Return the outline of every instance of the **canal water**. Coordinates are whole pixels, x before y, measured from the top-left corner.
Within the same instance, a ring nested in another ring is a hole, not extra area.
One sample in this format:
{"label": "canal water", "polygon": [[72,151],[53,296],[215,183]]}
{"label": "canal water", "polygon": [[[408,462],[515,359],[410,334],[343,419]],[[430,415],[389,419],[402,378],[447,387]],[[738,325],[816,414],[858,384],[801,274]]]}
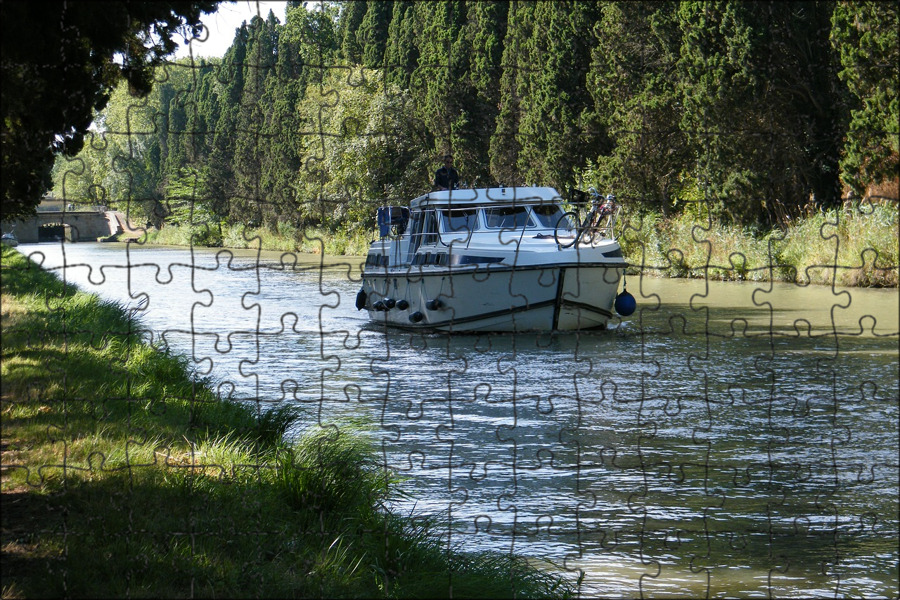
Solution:
{"label": "canal water", "polygon": [[406,333],[370,323],[353,305],[360,282],[359,260],[302,255],[111,244],[21,245],[20,250],[81,288],[132,307],[147,328],[150,342],[191,357],[198,374],[212,377],[222,394],[266,407],[288,402],[304,408],[304,426],[323,424],[352,427],[373,438],[386,465],[403,478],[394,508],[403,513],[438,518],[446,544],[465,550],[511,552],[553,561],[559,572],[582,578],[580,590],[587,597],[898,597],[898,291],[759,283],[729,283],[628,277],[627,288],[638,300],[637,312],[604,332],[578,334],[428,335]]}

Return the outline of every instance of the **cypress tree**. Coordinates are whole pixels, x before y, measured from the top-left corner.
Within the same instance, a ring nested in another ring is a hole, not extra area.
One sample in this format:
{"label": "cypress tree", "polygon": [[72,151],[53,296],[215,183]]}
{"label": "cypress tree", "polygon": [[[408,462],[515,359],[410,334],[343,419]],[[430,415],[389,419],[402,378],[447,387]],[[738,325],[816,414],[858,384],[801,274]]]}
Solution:
{"label": "cypress tree", "polygon": [[511,4],[508,9],[506,34],[504,38],[504,44],[499,95],[499,106],[496,126],[490,141],[490,167],[493,178],[501,184],[512,185],[523,183],[517,167],[521,146],[518,134],[519,130],[521,104],[523,97],[529,93],[527,83],[530,76],[530,67],[531,63],[528,44],[532,31],[530,25],[534,15],[535,3],[518,1]]}
{"label": "cypress tree", "polygon": [[675,74],[680,48],[680,32],[676,15],[668,2],[607,3],[594,30],[596,40],[587,84],[596,104],[595,114],[588,121],[594,128],[595,140],[600,146],[591,183],[600,188],[648,205],[665,213],[670,209],[672,196],[679,192],[683,175],[692,170],[694,154],[680,128],[680,102]]}
{"label": "cypress tree", "polygon": [[158,99],[159,112],[155,115],[158,145],[160,149],[159,172],[159,180],[162,181],[165,171],[165,166],[168,162],[169,146],[169,119],[170,105],[175,95],[175,91],[172,85],[160,85],[157,89],[156,95]]}
{"label": "cypress tree", "polygon": [[896,2],[837,2],[832,17],[831,41],[840,61],[839,78],[846,86],[849,95],[850,111],[846,145],[840,160],[841,179],[858,195],[864,194],[868,185],[898,179],[898,159],[900,155],[900,102],[898,98],[898,75],[897,66],[900,61],[900,45],[898,38],[900,5]]}
{"label": "cypress tree", "polygon": [[728,3],[683,3],[679,14],[683,35],[680,69],[685,111],[681,126],[700,152],[696,173],[707,184],[705,189],[716,212],[737,222],[746,223],[784,218],[813,199],[827,205],[839,197],[837,169],[843,103],[834,85],[835,79],[827,44],[829,3],[780,2]]}
{"label": "cypress tree", "polygon": [[358,33],[361,24],[368,11],[369,0],[358,0],[356,1],[342,3],[337,20],[337,34],[340,41],[341,55],[344,61],[349,64],[362,64],[362,47],[358,38]]}
{"label": "cypress tree", "polygon": [[176,91],[165,108],[167,112],[167,119],[168,152],[165,157],[164,172],[164,179],[166,183],[171,182],[180,178],[187,163],[187,152],[185,147],[187,126],[187,115],[186,104],[190,104],[188,98],[192,91],[189,85],[186,89]]}
{"label": "cypress tree", "polygon": [[215,171],[212,160],[216,130],[222,111],[222,102],[220,92],[220,87],[217,83],[217,70],[222,64],[217,58],[211,62],[201,61],[201,67],[196,76],[198,81],[194,98],[195,110],[188,112],[188,134],[185,141],[189,145],[186,152],[189,163],[198,174],[202,187],[202,194],[208,203],[211,211],[220,219],[228,214],[227,204],[222,194],[210,187],[210,173]]}
{"label": "cypress tree", "polygon": [[389,27],[384,65],[385,69],[384,77],[388,83],[397,86],[401,89],[409,89],[412,75],[419,61],[419,52],[417,44],[417,38],[418,24],[413,0],[396,0],[393,5],[393,13]]}
{"label": "cypress tree", "polygon": [[[417,107],[419,117],[428,133],[427,145],[435,155],[454,152],[467,125],[468,115],[467,107],[470,97],[465,81],[468,64],[468,55],[465,43],[460,38],[466,15],[464,2],[446,0],[438,2],[416,4],[416,12],[422,25],[419,63],[411,80],[411,92]],[[464,171],[467,166],[465,160],[469,157],[463,157],[456,165]]]}
{"label": "cypress tree", "polygon": [[264,130],[266,117],[271,112],[264,96],[267,78],[274,71],[277,48],[277,21],[271,11],[267,20],[254,16],[249,24],[245,61],[243,65],[244,83],[239,103],[236,107],[234,154],[235,197],[232,203],[242,216],[256,222],[262,221],[266,208],[264,204],[266,200],[261,187],[262,158],[263,149],[268,143]]}
{"label": "cypress tree", "polygon": [[305,10],[304,14],[294,10],[293,14],[297,16],[296,20],[292,21],[290,34],[298,50],[300,59],[302,86],[304,90],[311,84],[321,84],[325,79],[327,74],[338,60],[338,33],[335,28],[335,21],[338,19],[336,9],[333,5],[321,2],[315,10]]}
{"label": "cypress tree", "polygon": [[[297,119],[298,129],[294,131],[295,137],[293,144],[298,150],[298,159],[301,165],[296,181],[298,190],[310,190],[309,182],[320,179],[316,162],[322,159],[322,141],[330,131],[323,130],[325,119],[322,113],[328,111],[324,104],[331,105],[340,95],[335,93],[333,84],[329,82],[338,53],[337,37],[334,25],[336,16],[331,5],[323,3],[315,11],[299,10],[292,12],[292,18],[289,22],[292,39],[296,41],[300,58],[302,71],[300,84],[297,90],[299,104],[311,95],[319,99],[326,96],[330,99],[317,105],[316,117],[311,117],[310,111],[298,109]],[[321,223],[326,210],[320,194],[311,195],[305,191],[296,199],[299,214],[296,218],[304,223]],[[304,162],[304,156],[309,159],[308,150],[310,146],[315,146],[316,150],[311,160]]]}
{"label": "cypress tree", "polygon": [[[768,61],[762,69],[770,89],[774,89],[777,123],[786,146],[777,158],[782,163],[773,165],[775,169],[787,167],[797,173],[796,183],[783,187],[784,202],[789,210],[806,205],[809,199],[819,207],[835,206],[841,199],[839,159],[848,117],[847,99],[838,77],[839,66],[829,41],[830,23],[834,5],[831,1],[810,2],[794,1],[761,3],[753,8],[760,13],[757,17],[760,29],[767,34],[766,45],[770,47]],[[767,208],[768,219],[778,218],[780,214]]]}
{"label": "cypress tree", "polygon": [[209,158],[207,186],[214,202],[227,209],[229,216],[233,211],[231,199],[234,195],[236,185],[234,177],[234,145],[241,98],[243,94],[244,80],[244,65],[246,58],[248,31],[245,22],[237,29],[233,43],[226,52],[221,64],[216,73],[216,81],[219,92],[219,109]]}
{"label": "cypress tree", "polygon": [[361,63],[368,68],[380,68],[384,62],[389,28],[393,11],[393,0],[381,0],[368,3],[368,7],[357,34],[357,38],[361,51]]}
{"label": "cypress tree", "polygon": [[300,54],[307,19],[317,19],[320,15],[309,13],[302,5],[292,4],[287,7],[286,20],[278,39],[277,59],[274,74],[267,79],[264,104],[270,108],[265,118],[263,131],[267,142],[262,149],[260,186],[269,205],[263,216],[269,227],[276,228],[278,223],[286,219],[293,223],[302,223],[302,213],[296,193],[297,181],[301,174],[299,132],[302,126],[299,117],[297,106],[305,91],[306,82],[304,66]]}
{"label": "cypress tree", "polygon": [[581,120],[584,112],[593,108],[593,102],[586,87],[586,76],[590,66],[590,52],[592,41],[592,27],[598,17],[596,4],[584,2],[547,2],[536,5],[532,21],[533,27],[529,41],[529,54],[535,60],[527,78],[529,93],[523,96],[518,136],[522,149],[519,155],[518,166],[527,181],[544,183],[564,189],[573,183],[576,169],[583,167],[586,154],[596,154],[596,149],[589,152],[586,147],[591,140],[582,134]]}
{"label": "cypress tree", "polygon": [[185,151],[188,161],[195,166],[201,165],[208,156],[209,152],[211,128],[210,122],[215,123],[216,119],[211,117],[210,112],[216,110],[211,105],[214,101],[213,83],[214,79],[214,70],[212,64],[201,57],[198,61],[194,71],[194,81],[192,99],[192,110],[188,111],[186,128]]}
{"label": "cypress tree", "polygon": [[487,185],[492,178],[490,171],[490,140],[499,116],[500,86],[502,70],[503,45],[506,32],[509,6],[507,2],[469,2],[467,6],[467,22],[461,39],[470,50],[469,66],[466,82],[470,89],[470,100],[468,104],[469,126],[464,133],[465,142],[462,151],[467,167],[467,178]]}

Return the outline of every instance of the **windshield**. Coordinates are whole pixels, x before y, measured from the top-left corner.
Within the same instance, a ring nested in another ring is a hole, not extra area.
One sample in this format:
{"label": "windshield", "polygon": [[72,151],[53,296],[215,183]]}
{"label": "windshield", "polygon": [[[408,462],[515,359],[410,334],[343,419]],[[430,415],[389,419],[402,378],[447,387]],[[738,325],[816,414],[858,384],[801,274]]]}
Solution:
{"label": "windshield", "polygon": [[441,223],[441,228],[442,232],[446,233],[465,232],[477,229],[477,209],[466,209],[464,210],[458,210],[440,211]]}
{"label": "windshield", "polygon": [[566,229],[571,228],[571,224],[567,220],[562,223],[560,221],[564,214],[561,208],[556,205],[549,204],[533,206],[532,211],[540,226],[552,229],[557,227],[557,224],[560,224],[561,228]]}
{"label": "windshield", "polygon": [[488,208],[484,211],[487,227],[492,228],[517,229],[526,226],[534,226],[525,207],[498,207],[496,208]]}

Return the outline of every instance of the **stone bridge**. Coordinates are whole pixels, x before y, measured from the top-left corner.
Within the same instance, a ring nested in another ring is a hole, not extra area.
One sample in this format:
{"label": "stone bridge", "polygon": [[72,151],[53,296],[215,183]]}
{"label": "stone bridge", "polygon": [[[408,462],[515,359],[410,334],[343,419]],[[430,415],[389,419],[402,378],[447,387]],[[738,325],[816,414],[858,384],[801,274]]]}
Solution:
{"label": "stone bridge", "polygon": [[4,221],[0,224],[3,233],[13,232],[20,243],[33,243],[63,239],[73,242],[84,241],[94,241],[129,230],[125,216],[117,211],[93,212],[44,210],[22,220]]}

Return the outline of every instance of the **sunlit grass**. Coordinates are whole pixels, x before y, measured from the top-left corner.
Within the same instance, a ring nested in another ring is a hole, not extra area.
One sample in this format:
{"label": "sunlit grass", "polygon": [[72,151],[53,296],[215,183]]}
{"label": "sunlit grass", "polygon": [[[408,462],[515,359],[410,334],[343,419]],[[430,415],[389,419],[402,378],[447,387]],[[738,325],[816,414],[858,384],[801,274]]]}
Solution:
{"label": "sunlit grass", "polygon": [[648,275],[703,278],[718,280],[780,281],[845,286],[897,287],[898,283],[898,205],[895,201],[874,205],[864,204],[812,214],[793,223],[790,227],[766,232],[713,222],[685,213],[665,220],[655,213],[628,216],[622,230],[621,240],[627,260]]}
{"label": "sunlit grass", "polygon": [[787,279],[791,278],[795,269],[798,282],[830,283],[834,278],[838,285],[888,287],[896,287],[898,283],[898,266],[900,259],[898,248],[898,204],[893,202],[874,205],[863,204],[813,215],[789,230],[782,236],[773,236]]}

